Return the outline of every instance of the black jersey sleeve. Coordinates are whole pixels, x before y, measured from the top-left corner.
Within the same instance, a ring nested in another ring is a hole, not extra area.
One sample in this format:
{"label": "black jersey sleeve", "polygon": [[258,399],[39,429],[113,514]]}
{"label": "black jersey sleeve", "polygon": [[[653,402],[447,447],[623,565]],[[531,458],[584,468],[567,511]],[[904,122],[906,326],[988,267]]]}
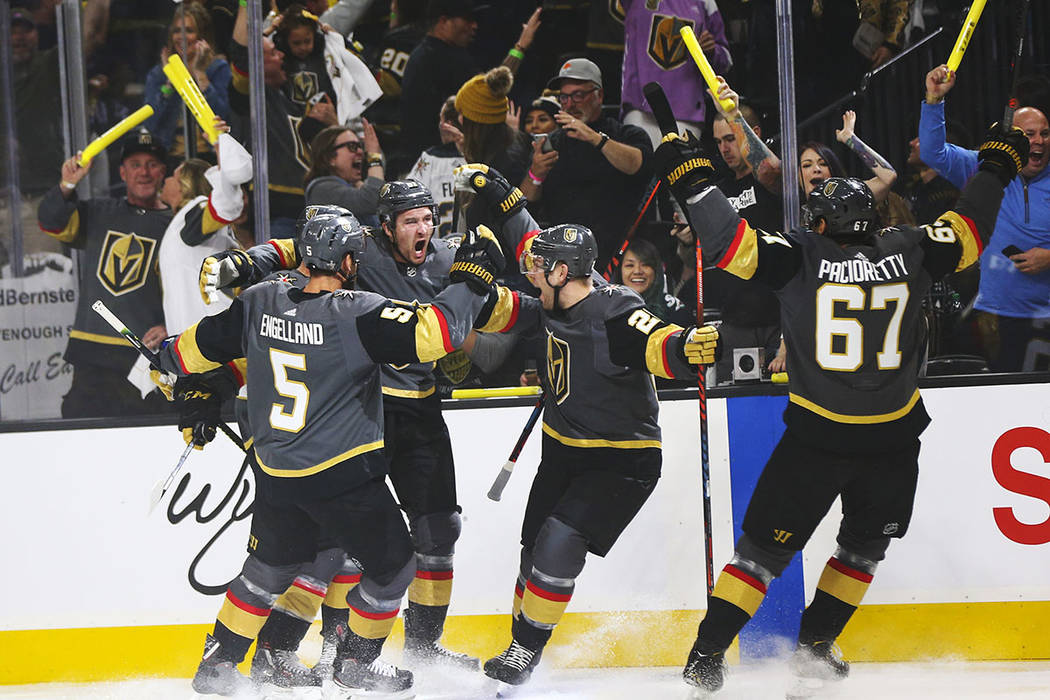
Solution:
{"label": "black jersey sleeve", "polygon": [[280,270],[289,270],[297,268],[301,262],[294,239],[271,239],[265,243],[254,246],[244,251],[252,261],[253,267],[252,277],[245,286],[251,285],[263,280],[269,275]]}
{"label": "black jersey sleeve", "polygon": [[681,326],[663,321],[642,306],[605,321],[610,358],[617,365],[646,370],[655,375],[667,379],[685,378],[695,374],[696,370],[687,361],[683,350],[686,331]]}
{"label": "black jersey sleeve", "polygon": [[716,267],[745,280],[760,280],[774,289],[781,288],[796,275],[802,264],[801,251],[788,237],[778,232],[767,232],[753,228],[739,216],[722,192],[715,187],[709,187],[687,201],[688,217],[701,241],[705,267]]}
{"label": "black jersey sleeve", "polygon": [[209,371],[244,356],[243,343],[243,330],[244,308],[240,299],[235,299],[229,308],[218,314],[205,317],[178,336],[159,351],[159,358],[163,369],[181,376]]}
{"label": "black jersey sleeve", "polygon": [[966,268],[977,261],[993,230],[1003,196],[1003,186],[997,176],[978,170],[965,186],[953,210],[945,212],[936,222],[918,227],[924,232],[920,244],[924,251],[924,266],[934,279],[938,279],[946,274]]}
{"label": "black jersey sleeve", "polygon": [[462,345],[486,299],[476,294],[464,283],[455,283],[444,290],[429,304],[389,300],[359,317],[356,322],[360,339],[369,356],[376,362],[397,364],[434,361],[456,350]]}

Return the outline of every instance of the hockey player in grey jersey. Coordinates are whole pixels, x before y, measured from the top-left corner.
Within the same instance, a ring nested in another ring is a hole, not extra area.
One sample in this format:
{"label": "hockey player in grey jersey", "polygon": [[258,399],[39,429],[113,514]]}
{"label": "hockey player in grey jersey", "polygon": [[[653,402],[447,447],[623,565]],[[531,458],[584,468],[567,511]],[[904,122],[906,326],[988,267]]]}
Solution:
{"label": "hockey player in grey jersey", "polygon": [[515,686],[527,682],[571,597],[588,552],[604,556],[649,497],[661,473],[661,437],[653,375],[669,378],[695,376],[696,364],[710,364],[714,359],[718,333],[711,327],[684,329],[649,314],[638,294],[620,285],[596,286],[592,277],[597,248],[590,229],[565,223],[524,238],[520,268],[540,291],[539,300],[499,287],[499,295],[481,331],[541,328],[547,337],[542,457],[529,497],[522,528],[520,566],[514,593],[511,644],[504,652],[484,663],[485,675]]}
{"label": "hockey player in grey jersey", "polygon": [[719,576],[682,676],[705,697],[723,687],[725,651],[762,602],[769,584],[802,549],[836,498],[841,496],[843,515],[835,551],[821,575],[813,600],[802,614],[797,649],[790,663],[800,682],[793,694],[801,697],[848,675],[849,668],[833,644],[860,603],[891,541],[907,532],[918,474],[919,436],[930,421],[916,385],[925,341],[921,300],[933,280],[975,263],[992,230],[1005,187],[1027,160],[1028,140],[1017,128],[1005,135],[995,126],[981,148],[979,172],[970,180],[955,208],[930,225],[877,229],[872,194],[861,180],[833,177],[814,189],[804,206],[804,230],[785,234],[754,230],[710,182],[714,173],[709,159],[694,139],[667,139],[656,152],[657,167],[702,241],[704,258],[739,278],[767,283],[781,300],[782,325],[788,352],[789,402],[783,418],[787,428],[756,484],[731,561]]}
{"label": "hockey player in grey jersey", "polygon": [[320,531],[328,533],[368,571],[348,595],[349,621],[338,648],[334,678],[340,687],[402,696],[412,685],[411,674],[378,661],[379,653],[417,566],[408,531],[385,483],[379,364],[437,360],[461,342],[488,296],[493,272],[504,264],[498,244],[483,232],[469,235],[451,268],[451,285],[428,305],[397,304],[375,294],[351,290],[367,237],[352,216],[308,222],[300,242],[303,260],[312,272],[304,291],[279,282],[266,282],[244,292],[226,312],[201,320],[161,351],[164,369],[183,375],[212,369],[222,362],[247,357],[248,411],[261,478],[258,488],[267,492],[270,525],[250,547],[254,552],[231,587],[201,663],[212,671],[211,693],[237,689],[236,665],[261,627],[275,598],[289,586],[301,564],[314,557]]}

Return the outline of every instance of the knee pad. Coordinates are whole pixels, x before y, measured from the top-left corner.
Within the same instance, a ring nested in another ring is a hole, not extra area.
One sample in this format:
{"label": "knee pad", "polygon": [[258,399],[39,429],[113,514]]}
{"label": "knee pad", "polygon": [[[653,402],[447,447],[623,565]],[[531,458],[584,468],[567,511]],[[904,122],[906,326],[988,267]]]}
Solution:
{"label": "knee pad", "polygon": [[736,567],[753,574],[766,585],[774,578],[780,575],[790,562],[796,553],[794,550],[776,548],[761,544],[750,538],[747,534],[743,534],[737,542],[731,564]]}
{"label": "knee pad", "polygon": [[301,564],[293,564],[277,566],[265,563],[253,555],[249,555],[237,580],[241,582],[251,594],[267,601],[271,607],[279,595],[285,592],[295,579],[300,569]]}
{"label": "knee pad", "polygon": [[583,534],[556,518],[548,517],[538,532],[532,552],[532,569],[538,571],[547,576],[562,579],[575,579],[583,570],[588,549],[588,543]]}
{"label": "knee pad", "polygon": [[389,610],[398,607],[416,573],[416,559],[413,554],[391,579],[386,583],[381,584],[368,576],[367,571],[363,576],[359,585],[352,590],[350,594],[359,594],[368,604],[380,609]]}
{"label": "knee pad", "polygon": [[[850,530],[843,521],[836,540],[839,546],[834,556],[847,564],[853,557],[855,568],[872,574],[879,561],[883,560],[891,540],[888,536],[866,537]],[[867,570],[870,565],[871,571]]]}
{"label": "knee pad", "polygon": [[332,579],[343,567],[346,560],[345,552],[340,548],[336,547],[320,551],[311,563],[300,569],[300,576],[322,582],[327,585]]}
{"label": "knee pad", "polygon": [[461,517],[458,512],[435,513],[419,516],[413,519],[410,524],[410,531],[413,547],[416,552],[423,555],[448,556],[454,554],[454,546],[461,532]]}
{"label": "knee pad", "polygon": [[524,586],[524,582],[528,580],[533,568],[532,550],[525,547],[522,547],[520,554],[519,565],[519,580]]}

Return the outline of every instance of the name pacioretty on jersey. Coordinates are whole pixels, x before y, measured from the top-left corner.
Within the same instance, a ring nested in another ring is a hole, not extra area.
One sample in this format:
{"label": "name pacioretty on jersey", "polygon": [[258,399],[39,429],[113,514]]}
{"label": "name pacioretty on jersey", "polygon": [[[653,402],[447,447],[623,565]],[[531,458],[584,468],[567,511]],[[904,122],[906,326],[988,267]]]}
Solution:
{"label": "name pacioretty on jersey", "polygon": [[903,254],[892,254],[876,263],[860,258],[843,261],[830,261],[823,258],[819,264],[817,276],[830,282],[848,283],[878,282],[908,276]]}

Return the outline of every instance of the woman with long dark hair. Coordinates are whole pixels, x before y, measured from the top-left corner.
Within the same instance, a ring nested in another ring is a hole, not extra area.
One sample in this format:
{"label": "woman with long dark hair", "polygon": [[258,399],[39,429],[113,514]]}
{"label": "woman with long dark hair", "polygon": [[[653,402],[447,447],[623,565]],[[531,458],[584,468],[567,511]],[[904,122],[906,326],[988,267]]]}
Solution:
{"label": "woman with long dark hair", "polygon": [[311,164],[304,178],[306,204],[330,204],[344,207],[364,222],[366,218],[375,216],[379,198],[379,191],[384,183],[383,155],[374,129],[367,120],[362,119],[365,139],[360,139],[352,130],[344,126],[331,126],[324,129],[315,136],[310,146]]}

